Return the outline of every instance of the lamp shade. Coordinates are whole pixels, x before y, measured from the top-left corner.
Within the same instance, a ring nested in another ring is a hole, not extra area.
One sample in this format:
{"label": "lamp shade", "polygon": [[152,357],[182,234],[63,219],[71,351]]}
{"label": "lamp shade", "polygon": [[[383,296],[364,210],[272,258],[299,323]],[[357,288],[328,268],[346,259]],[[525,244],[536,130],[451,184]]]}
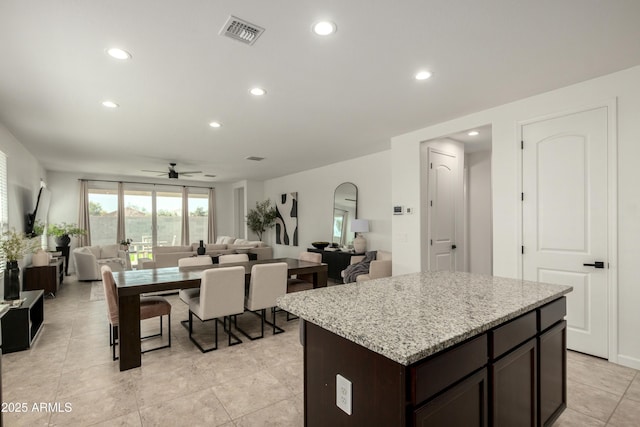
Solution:
{"label": "lamp shade", "polygon": [[351,221],[351,232],[361,233],[364,232],[369,232],[369,221],[365,219],[355,219]]}

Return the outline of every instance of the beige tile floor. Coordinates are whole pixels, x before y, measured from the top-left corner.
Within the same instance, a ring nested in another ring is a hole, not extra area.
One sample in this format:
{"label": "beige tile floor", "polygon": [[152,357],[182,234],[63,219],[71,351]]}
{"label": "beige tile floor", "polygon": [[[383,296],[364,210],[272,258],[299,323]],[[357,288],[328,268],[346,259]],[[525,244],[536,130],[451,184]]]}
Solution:
{"label": "beige tile floor", "polygon": [[[203,354],[193,346],[179,320],[187,318],[187,307],[175,296],[168,297],[172,305],[172,348],[143,354],[142,368],[119,373],[117,362],[111,361],[104,301],[89,301],[91,285],[77,282],[70,275],[55,299],[45,300],[45,324],[31,350],[3,355],[2,361],[3,402],[27,403],[27,412],[3,414],[6,426],[250,426],[301,426],[303,422],[303,376],[302,349],[298,340],[298,322],[278,320],[288,332],[274,336],[269,333],[265,339],[228,347],[222,335],[220,350]],[[640,426],[640,376],[637,371],[570,351],[568,358],[568,408],[557,422],[556,426]],[[37,412],[33,410],[33,403],[57,403],[62,410]],[[245,314],[238,322],[251,328],[257,324],[251,315]],[[157,321],[145,321],[144,329],[157,327]],[[66,404],[71,410],[64,412]]]}

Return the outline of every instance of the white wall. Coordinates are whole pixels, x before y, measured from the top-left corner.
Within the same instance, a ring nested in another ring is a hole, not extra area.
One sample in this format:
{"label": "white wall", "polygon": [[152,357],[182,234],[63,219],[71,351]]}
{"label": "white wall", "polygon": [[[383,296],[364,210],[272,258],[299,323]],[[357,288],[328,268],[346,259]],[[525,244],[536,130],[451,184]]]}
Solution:
{"label": "white wall", "polygon": [[26,214],[33,212],[40,187],[40,180],[43,179],[46,183],[47,177],[46,172],[32,154],[0,123],[0,150],[6,154],[7,158],[8,186],[8,204],[9,226],[14,228],[18,231],[24,231]]}
{"label": "white wall", "polygon": [[391,220],[392,213],[391,194],[391,185],[390,150],[350,160],[303,172],[265,181],[264,186],[264,195],[274,201],[283,193],[298,192],[298,232],[299,246],[275,245],[275,229],[267,231],[264,239],[274,247],[274,257],[297,257],[300,251],[305,251],[313,241],[332,241],[333,205],[334,189],[343,182],[352,182],[358,187],[358,217],[370,220],[370,232],[365,234],[368,250],[391,250]]}
{"label": "white wall", "polygon": [[467,243],[468,249],[468,266],[471,273],[492,274],[492,241],[491,182],[491,151],[482,151],[465,155],[465,167],[467,171],[467,219],[468,239]]}
{"label": "white wall", "polygon": [[[638,273],[635,267],[640,256],[640,246],[636,243],[640,232],[640,170],[637,166],[640,154],[640,66],[619,72],[442,123],[392,138],[392,191],[394,203],[419,206],[420,192],[420,142],[451,134],[463,130],[488,124],[492,124],[493,262],[493,273],[498,276],[518,277],[520,263],[519,244],[520,229],[519,218],[519,122],[565,111],[575,111],[589,106],[602,105],[613,99],[617,99],[618,185],[618,249],[618,263],[610,266],[617,275],[617,300],[611,305],[618,308],[618,352],[609,356],[628,366],[640,368],[640,340],[637,335],[640,325],[640,288],[637,284]],[[415,217],[405,216],[393,218],[392,246],[394,253],[394,274],[419,270],[421,251],[420,233],[410,232],[419,228]]]}

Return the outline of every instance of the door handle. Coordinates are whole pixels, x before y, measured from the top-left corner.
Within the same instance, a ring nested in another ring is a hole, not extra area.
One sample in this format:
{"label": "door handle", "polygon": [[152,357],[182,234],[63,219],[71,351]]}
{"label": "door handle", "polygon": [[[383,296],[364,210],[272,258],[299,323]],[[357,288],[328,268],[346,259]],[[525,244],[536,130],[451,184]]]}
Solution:
{"label": "door handle", "polygon": [[600,261],[596,261],[593,263],[584,263],[583,266],[591,266],[591,267],[603,269],[604,267],[604,262]]}
{"label": "door handle", "polygon": [[454,243],[451,247],[452,250],[456,249],[457,247]]}

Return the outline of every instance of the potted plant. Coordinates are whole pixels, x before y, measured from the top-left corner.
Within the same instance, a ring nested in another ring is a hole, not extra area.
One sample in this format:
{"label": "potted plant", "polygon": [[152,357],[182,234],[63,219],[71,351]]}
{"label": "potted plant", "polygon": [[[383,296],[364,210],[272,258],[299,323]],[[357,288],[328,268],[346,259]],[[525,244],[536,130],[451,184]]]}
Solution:
{"label": "potted plant", "polygon": [[36,248],[36,242],[32,240],[24,233],[18,233],[14,228],[2,234],[3,238],[0,242],[0,252],[6,257],[6,267],[4,275],[4,299],[8,301],[18,299],[20,295],[20,270],[18,264],[18,260],[23,258],[25,254],[33,252]]}
{"label": "potted plant", "polygon": [[61,222],[63,223],[49,225],[48,230],[48,235],[54,236],[57,246],[62,247],[68,246],[70,242],[70,237],[72,237],[86,234],[86,230],[79,228],[74,224],[69,224],[65,222]]}
{"label": "potted plant", "polygon": [[255,209],[250,209],[247,215],[247,225],[249,229],[257,235],[259,240],[262,240],[262,236],[265,231],[275,226],[276,218],[276,211],[275,207],[271,206],[271,201],[268,199],[262,202],[256,202],[256,205]]}

